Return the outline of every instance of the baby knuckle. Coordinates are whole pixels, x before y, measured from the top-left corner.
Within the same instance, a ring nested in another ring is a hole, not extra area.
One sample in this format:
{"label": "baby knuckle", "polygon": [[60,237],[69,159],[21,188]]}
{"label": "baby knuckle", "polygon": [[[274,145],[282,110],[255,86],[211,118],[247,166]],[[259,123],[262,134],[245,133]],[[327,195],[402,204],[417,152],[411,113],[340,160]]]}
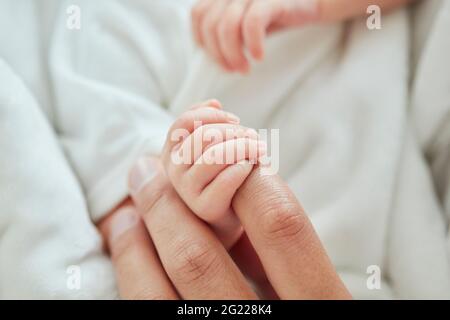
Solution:
{"label": "baby knuckle", "polygon": [[193,20],[198,20],[202,16],[203,12],[204,11],[202,6],[200,4],[196,4],[192,9],[191,12],[191,16]]}
{"label": "baby knuckle", "polygon": [[[178,172],[179,174],[178,166],[177,162],[173,161],[179,159],[174,159],[174,156],[173,156],[167,161],[166,162],[166,169],[167,175],[171,181],[177,181],[178,179]],[[184,161],[185,159],[181,156],[178,154],[180,157],[180,161]],[[175,153],[171,155],[176,155],[176,153]]]}
{"label": "baby knuckle", "polygon": [[228,12],[228,20],[229,18],[231,28],[236,31],[239,31],[239,27],[244,17],[239,11],[231,10],[229,11]]}
{"label": "baby knuckle", "polygon": [[204,27],[207,32],[209,32],[209,34],[215,34],[216,32],[216,30],[219,24],[219,18],[213,17],[215,16],[206,16],[204,20]]}
{"label": "baby knuckle", "polygon": [[222,110],[214,109],[212,109],[214,122],[219,122],[217,123],[226,122],[229,120],[229,116],[228,113]]}
{"label": "baby knuckle", "polygon": [[186,112],[185,112],[177,119],[175,121],[171,127],[169,131],[169,133],[177,129],[184,128],[188,128],[192,127],[192,126],[195,121],[195,115],[194,111],[190,110]]}
{"label": "baby knuckle", "polygon": [[[197,203],[200,194],[202,190],[202,186],[198,180],[197,174],[191,170],[188,170],[185,174],[180,177],[179,182],[179,187],[177,188],[178,192],[185,202],[191,207],[191,203]],[[188,199],[187,195],[191,198]]]}
{"label": "baby knuckle", "polygon": [[135,246],[135,242],[123,236],[121,237],[115,241],[114,245],[110,247],[111,254],[111,258],[114,263],[116,263],[120,261],[127,261],[129,254],[135,250],[134,248]]}
{"label": "baby knuckle", "polygon": [[173,269],[174,275],[177,279],[177,281],[187,284],[193,284],[201,280],[206,281],[217,273],[218,268],[220,268],[220,264],[217,253],[213,249],[212,247],[205,243],[191,240],[192,241],[181,241],[177,246],[174,257]]}
{"label": "baby knuckle", "polygon": [[201,19],[204,14],[206,13],[207,6],[207,1],[203,0],[199,0],[194,6],[191,11],[191,15],[193,19]]}
{"label": "baby knuckle", "polygon": [[219,32],[224,38],[228,37],[232,34],[240,32],[239,31],[240,25],[239,20],[232,16],[230,17],[225,17],[219,25]]}
{"label": "baby knuckle", "polygon": [[257,30],[263,23],[263,18],[261,14],[257,11],[252,11],[245,16],[243,25],[244,29],[248,30],[249,32],[253,32]]}
{"label": "baby knuckle", "polygon": [[238,163],[234,166],[232,174],[229,175],[224,177],[225,181],[231,183],[237,179],[241,177],[245,177],[249,175],[251,171],[252,166],[250,163],[246,162],[240,162],[242,163]]}
{"label": "baby knuckle", "polygon": [[203,143],[207,138],[211,132],[213,132],[214,127],[210,125],[206,124],[207,125],[203,125],[196,128],[195,129],[192,134],[194,141]]}
{"label": "baby knuckle", "polygon": [[208,221],[209,221],[211,217],[213,214],[211,210],[211,204],[206,201],[199,199],[194,205],[196,214],[202,219]]}
{"label": "baby knuckle", "polygon": [[229,23],[224,19],[223,21],[218,24],[217,30],[217,34],[220,40],[222,41],[226,40],[230,32],[229,27]]}
{"label": "baby knuckle", "polygon": [[215,123],[220,123],[224,121],[225,117],[225,112],[221,110],[214,108],[209,107],[205,109],[206,115],[205,113],[206,120],[207,118],[207,123],[203,124],[202,130],[206,129],[205,128],[205,125]]}

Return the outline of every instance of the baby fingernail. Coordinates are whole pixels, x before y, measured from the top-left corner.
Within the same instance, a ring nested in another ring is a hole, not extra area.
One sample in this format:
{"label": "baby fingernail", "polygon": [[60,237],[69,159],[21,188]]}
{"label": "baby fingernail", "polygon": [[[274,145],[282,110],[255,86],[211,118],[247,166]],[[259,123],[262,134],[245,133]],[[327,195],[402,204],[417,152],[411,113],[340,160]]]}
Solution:
{"label": "baby fingernail", "polygon": [[225,112],[226,115],[229,122],[238,124],[239,122],[240,124],[240,118],[237,116],[229,112]]}
{"label": "baby fingernail", "polygon": [[246,136],[253,139],[258,139],[259,135],[257,131],[255,129],[249,128],[251,129],[247,129]]}
{"label": "baby fingernail", "polygon": [[141,157],[135,164],[130,172],[129,179],[129,186],[131,194],[136,194],[147,184],[155,177],[158,169],[157,163],[154,159],[147,157]]}
{"label": "baby fingernail", "polygon": [[222,109],[222,105],[221,105],[220,101],[219,101],[216,99],[211,99],[207,101],[206,100],[205,104],[211,107],[217,108],[218,109]]}
{"label": "baby fingernail", "polygon": [[267,152],[267,143],[264,141],[258,141],[258,149],[259,155],[265,155]]}
{"label": "baby fingernail", "polygon": [[114,217],[112,218],[109,237],[109,242],[112,243],[118,239],[122,235],[129,230],[137,226],[139,221],[139,217],[137,213],[133,207],[126,207],[122,209],[115,213]]}

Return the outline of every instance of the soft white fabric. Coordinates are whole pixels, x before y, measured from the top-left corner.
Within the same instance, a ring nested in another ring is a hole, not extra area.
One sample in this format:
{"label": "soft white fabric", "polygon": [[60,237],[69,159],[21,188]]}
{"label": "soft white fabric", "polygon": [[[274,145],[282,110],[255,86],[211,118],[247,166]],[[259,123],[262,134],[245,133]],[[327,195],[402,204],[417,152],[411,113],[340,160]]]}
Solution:
{"label": "soft white fabric", "polygon": [[101,239],[91,221],[81,187],[65,156],[51,125],[53,120],[51,85],[47,71],[47,55],[46,45],[50,40],[59,0],[42,1],[1,1],[0,56],[0,299],[12,298],[35,299],[113,298],[117,297],[111,263],[103,253]]}
{"label": "soft white fabric", "polygon": [[101,240],[90,220],[81,189],[48,123],[33,97],[18,77],[4,62],[0,60],[0,126],[1,130],[0,141],[0,198],[1,208],[0,231],[0,298],[114,298],[115,294],[112,269],[108,260],[101,252]]}
{"label": "soft white fabric", "polygon": [[[450,132],[450,39],[448,35],[450,28],[450,1],[434,0],[420,4],[415,12],[415,20],[431,21],[426,24],[418,24],[416,33],[420,38],[423,45],[419,46],[417,54],[418,60],[414,80],[412,85],[411,106],[413,125],[419,145],[429,165],[434,181],[434,186],[439,208],[440,218],[435,221],[437,233],[436,238],[443,242],[443,250],[450,252]],[[434,19],[426,19],[428,15],[435,14]],[[437,266],[430,263],[433,272]],[[427,35],[423,30],[430,31]],[[450,258],[447,254],[447,263]]]}
{"label": "soft white fabric", "polygon": [[[450,50],[446,33],[450,25],[448,2],[439,4],[438,20],[426,26],[428,32],[411,33],[406,9],[383,17],[381,30],[369,31],[363,18],[347,24],[309,27],[278,34],[268,39],[266,60],[254,66],[249,76],[225,75],[193,46],[189,25],[189,1],[146,0],[46,2],[47,6],[10,0],[6,23],[15,27],[18,21],[43,21],[47,24],[29,24],[20,30],[22,38],[14,38],[18,45],[1,49],[1,55],[14,70],[13,78],[21,77],[29,89],[22,87],[31,101],[32,94],[53,125],[67,156],[83,187],[92,218],[97,220],[126,196],[127,171],[134,159],[143,153],[158,154],[172,119],[193,103],[212,97],[220,99],[229,110],[238,114],[244,124],[251,127],[280,129],[280,150],[281,172],[307,210],[337,269],[356,298],[447,298],[450,294],[448,219],[448,183],[448,128],[443,130],[449,105],[447,79],[443,74],[438,87],[435,78],[449,63],[439,50]],[[15,256],[32,261],[26,281],[37,281],[35,296],[52,297],[54,291],[38,281],[41,276],[34,263],[46,262],[46,276],[57,283],[57,266],[80,264],[79,252],[70,243],[61,251],[59,240],[92,229],[86,219],[86,210],[78,187],[56,149],[45,151],[41,144],[55,145],[50,132],[47,128],[47,137],[40,142],[16,144],[14,139],[4,140],[14,147],[4,163],[17,162],[25,156],[36,168],[43,168],[51,160],[31,161],[32,156],[53,158],[61,167],[52,165],[45,181],[26,166],[16,166],[0,179],[0,184],[11,185],[15,176],[22,176],[32,186],[2,199],[1,208],[11,208],[31,197],[28,214],[19,220],[9,220],[11,215],[1,215],[0,257],[10,256],[14,246],[4,248],[3,238],[21,239],[35,207],[48,210],[48,215],[41,217],[35,232],[41,234],[53,223],[54,234],[48,234],[49,246],[41,246],[42,236],[38,237]],[[109,265],[102,260],[97,235],[79,237],[86,242],[85,270],[109,275]],[[0,260],[1,294],[8,298],[11,283],[22,275],[5,272],[19,262]],[[82,292],[85,297],[105,298],[114,293],[112,276],[96,280],[95,290]],[[81,31],[65,28],[67,4],[78,4],[82,11]],[[376,264],[381,268],[383,280],[381,290],[368,290],[366,268]],[[73,221],[55,220],[50,213],[71,201],[70,211]],[[18,115],[13,124],[35,139],[40,137]],[[430,153],[435,182],[429,171],[422,151]],[[33,296],[33,292],[19,285],[15,295]],[[63,287],[57,296],[76,297],[80,292],[69,292]],[[48,31],[43,38],[36,37],[32,26]],[[51,190],[51,201],[35,190]],[[36,49],[39,54],[28,60],[30,49]],[[414,80],[410,108],[410,78]],[[410,61],[410,47],[414,48],[415,58]],[[35,111],[36,103],[26,102],[27,106]],[[431,117],[428,112],[440,112],[441,116]],[[2,106],[2,112],[11,113],[11,109]],[[88,277],[86,288],[94,284]],[[24,58],[31,66],[22,66]],[[56,185],[66,188],[47,189]]]}
{"label": "soft white fabric", "polygon": [[[427,1],[417,8],[415,17],[416,21],[429,21],[428,25],[419,24],[416,33],[423,45],[418,48],[418,63],[416,67],[416,75],[413,85],[412,101],[413,121],[420,145],[429,160],[436,183],[437,191],[448,217],[450,217],[450,66],[448,62],[450,55],[450,38],[447,33],[450,28],[450,3],[446,1],[435,1]],[[435,19],[426,19],[426,15],[433,14],[437,15]],[[427,30],[427,34],[421,30]]]}

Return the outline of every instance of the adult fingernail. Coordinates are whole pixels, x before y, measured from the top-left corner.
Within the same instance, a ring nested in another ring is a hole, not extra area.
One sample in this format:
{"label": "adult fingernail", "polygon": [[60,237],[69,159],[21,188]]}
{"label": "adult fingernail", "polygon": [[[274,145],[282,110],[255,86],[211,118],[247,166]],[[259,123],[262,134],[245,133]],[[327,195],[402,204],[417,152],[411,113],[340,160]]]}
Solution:
{"label": "adult fingernail", "polygon": [[140,219],[136,211],[133,207],[125,207],[116,212],[111,222],[109,237],[109,242],[112,243],[118,239],[122,235],[133,228],[137,226]]}
{"label": "adult fingernail", "polygon": [[158,169],[158,165],[156,160],[148,157],[142,157],[137,161],[133,167],[130,172],[129,179],[129,186],[131,194],[136,194],[156,176]]}

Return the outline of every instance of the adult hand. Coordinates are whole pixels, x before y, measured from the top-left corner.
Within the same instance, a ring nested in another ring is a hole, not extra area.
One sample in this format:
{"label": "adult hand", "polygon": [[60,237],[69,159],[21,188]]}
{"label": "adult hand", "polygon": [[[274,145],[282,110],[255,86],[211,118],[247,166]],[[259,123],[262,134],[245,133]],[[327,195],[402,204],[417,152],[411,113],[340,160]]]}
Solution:
{"label": "adult hand", "polygon": [[[104,221],[100,227],[105,236],[116,271],[120,295],[124,299],[254,299],[258,297],[230,255],[207,225],[189,210],[173,189],[158,162],[151,159],[142,159],[132,171],[130,178],[131,193],[137,210],[132,206],[126,206]],[[235,197],[233,205],[254,250],[259,258],[256,267],[261,266],[270,283],[279,297],[285,299],[345,299],[351,297],[334,269],[301,206],[285,184],[277,176],[262,176],[255,169]],[[252,274],[261,276],[258,270]]]}

